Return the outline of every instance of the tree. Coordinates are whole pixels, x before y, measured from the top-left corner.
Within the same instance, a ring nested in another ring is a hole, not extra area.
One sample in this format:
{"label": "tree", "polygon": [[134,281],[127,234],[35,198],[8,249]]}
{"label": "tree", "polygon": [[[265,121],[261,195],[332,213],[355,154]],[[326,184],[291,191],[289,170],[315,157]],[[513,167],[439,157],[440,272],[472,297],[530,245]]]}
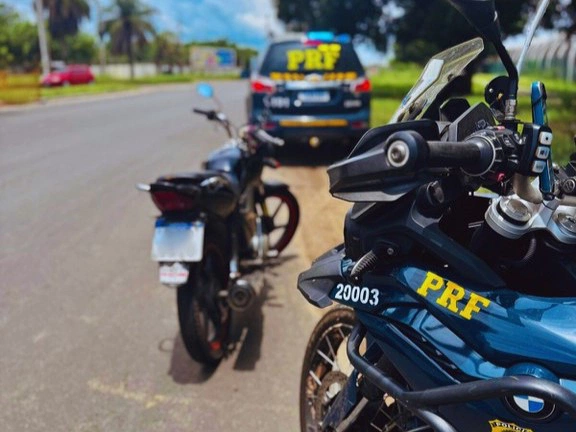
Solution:
{"label": "tree", "polygon": [[289,30],[296,31],[323,30],[332,31],[339,34],[343,33],[359,39],[370,39],[378,49],[385,50],[387,41],[385,29],[386,17],[383,13],[383,4],[389,0],[276,0],[278,10],[277,17],[286,24]]}
{"label": "tree", "polygon": [[39,53],[38,40],[36,26],[29,22],[23,21],[15,11],[3,3],[0,3],[0,69],[11,67],[17,67],[26,70],[31,70],[38,66],[39,59]]}
{"label": "tree", "polygon": [[14,56],[10,48],[10,29],[19,18],[18,14],[4,3],[0,3],[0,69],[5,69],[14,60]]}
{"label": "tree", "polygon": [[571,35],[576,34],[576,2],[572,0],[559,0],[554,4],[554,8],[549,9],[545,17],[544,23],[546,27],[553,28],[565,33],[569,39]]}
{"label": "tree", "polygon": [[103,24],[105,32],[110,35],[111,50],[113,54],[127,54],[130,65],[130,73],[131,79],[134,79],[134,44],[141,48],[148,44],[148,38],[155,34],[155,30],[150,20],[155,11],[138,0],[115,0],[115,4],[108,9],[106,13],[112,15],[112,18],[104,20]]}
{"label": "tree", "polygon": [[[330,30],[349,34],[356,37],[372,39],[378,49],[385,50],[388,36],[394,35],[396,39],[397,56],[401,60],[423,62],[433,54],[443,49],[476,35],[475,31],[457,11],[444,0],[277,0],[278,16],[291,30],[299,31],[312,30]],[[506,35],[515,34],[522,31],[527,12],[536,0],[497,0],[503,30]],[[398,10],[404,10],[404,14],[398,17]]]}
{"label": "tree", "polygon": [[161,69],[162,65],[168,65],[169,69],[169,73],[172,73],[174,65],[176,64],[181,66],[181,53],[182,47],[175,34],[171,32],[163,32],[155,36],[153,45],[154,61],[159,72]]}
{"label": "tree", "polygon": [[82,20],[90,17],[90,8],[87,0],[43,0],[43,6],[49,12],[48,25],[49,32],[52,38],[61,44],[61,54],[63,60],[67,60],[68,54],[68,37],[73,36],[77,34]]}
{"label": "tree", "polygon": [[[97,55],[98,51],[97,42],[94,36],[81,32],[73,36],[69,36],[65,38],[68,52],[67,57],[67,61],[71,63],[92,63],[97,60]],[[63,45],[52,41],[51,46],[51,51],[55,58],[63,57],[62,51]]]}
{"label": "tree", "polygon": [[[478,36],[471,24],[457,11],[444,0],[397,0],[397,5],[403,8],[405,12],[403,16],[393,21],[389,31],[396,35],[396,56],[398,60],[403,61],[423,63],[434,54],[457,44]],[[524,0],[497,0],[496,4],[499,14],[502,32],[506,35],[516,34],[522,31],[529,9],[529,4]]]}

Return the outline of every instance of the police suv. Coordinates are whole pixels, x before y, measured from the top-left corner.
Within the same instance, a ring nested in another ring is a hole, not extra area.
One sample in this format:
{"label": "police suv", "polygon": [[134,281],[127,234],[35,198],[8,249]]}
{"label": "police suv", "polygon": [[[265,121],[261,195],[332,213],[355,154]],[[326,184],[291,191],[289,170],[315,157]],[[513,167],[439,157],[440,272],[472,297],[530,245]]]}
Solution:
{"label": "police suv", "polygon": [[329,32],[310,32],[310,33],[271,43],[250,81],[250,94],[248,98],[248,120],[263,126],[270,134],[282,138],[289,144],[305,143],[314,148],[338,145],[344,150],[348,149],[369,129],[371,84],[347,35],[336,36]]}

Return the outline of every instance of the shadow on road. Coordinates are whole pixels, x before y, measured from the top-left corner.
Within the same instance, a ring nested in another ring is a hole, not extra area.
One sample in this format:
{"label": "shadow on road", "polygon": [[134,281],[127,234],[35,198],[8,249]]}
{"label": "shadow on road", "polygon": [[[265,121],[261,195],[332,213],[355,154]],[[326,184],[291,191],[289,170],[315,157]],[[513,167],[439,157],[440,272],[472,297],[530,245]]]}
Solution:
{"label": "shadow on road", "polygon": [[[264,327],[264,307],[273,308],[283,308],[283,304],[273,292],[274,288],[266,277],[266,272],[274,273],[274,268],[297,257],[296,255],[284,255],[268,262],[265,269],[243,269],[248,272],[247,279],[253,283],[257,294],[251,307],[243,312],[233,312],[232,319],[232,328],[230,341],[234,346],[237,353],[233,368],[239,371],[254,371],[260,358]],[[173,339],[172,355],[168,373],[177,384],[200,384],[210,379],[217,367],[208,367],[198,363],[189,357],[184,346],[180,333]],[[160,350],[169,351],[162,345],[169,345],[170,339],[166,339],[160,343]],[[258,282],[254,282],[251,276],[258,276],[262,277]]]}
{"label": "shadow on road", "polygon": [[170,367],[168,373],[177,384],[199,384],[205,382],[212,376],[216,369],[216,368],[200,364],[191,359],[187,353],[180,334],[179,332],[174,339]]}
{"label": "shadow on road", "polygon": [[263,338],[264,320],[263,308],[264,304],[269,298],[269,293],[273,288],[264,276],[261,288],[251,307],[247,310],[243,312],[234,314],[233,322],[234,334],[236,342],[236,348],[238,352],[234,366],[234,370],[247,371],[254,370],[261,354],[261,346]]}

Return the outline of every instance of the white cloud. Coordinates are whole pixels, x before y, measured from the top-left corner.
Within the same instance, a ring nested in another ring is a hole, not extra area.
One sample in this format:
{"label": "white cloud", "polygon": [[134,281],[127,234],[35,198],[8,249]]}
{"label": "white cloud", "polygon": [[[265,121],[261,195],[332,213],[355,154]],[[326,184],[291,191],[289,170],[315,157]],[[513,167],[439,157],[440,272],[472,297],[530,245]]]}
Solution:
{"label": "white cloud", "polygon": [[[237,43],[258,48],[265,47],[269,30],[277,34],[283,32],[283,27],[276,17],[276,13],[272,0],[141,0],[146,4],[156,9],[157,13],[154,19],[154,23],[158,31],[164,31],[168,30],[180,34],[185,41],[198,40],[211,40],[225,38]],[[16,9],[29,20],[35,20],[31,5],[33,0],[3,0]],[[85,22],[83,26],[84,31],[95,32],[96,26],[96,13],[93,13],[90,22]],[[99,0],[104,8],[113,4],[114,0]]]}

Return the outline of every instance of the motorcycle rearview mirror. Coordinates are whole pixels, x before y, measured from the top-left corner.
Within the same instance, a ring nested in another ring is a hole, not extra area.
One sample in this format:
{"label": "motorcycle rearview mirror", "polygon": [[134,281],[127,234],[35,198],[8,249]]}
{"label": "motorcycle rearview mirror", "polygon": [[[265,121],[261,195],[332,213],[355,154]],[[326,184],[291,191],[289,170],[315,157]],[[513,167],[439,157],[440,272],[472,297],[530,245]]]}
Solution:
{"label": "motorcycle rearview mirror", "polygon": [[196,85],[196,93],[205,98],[213,98],[214,96],[214,92],[213,88],[210,84],[206,83],[200,83]]}
{"label": "motorcycle rearview mirror", "polygon": [[222,111],[222,105],[218,98],[217,98],[215,94],[214,89],[211,84],[203,82],[196,85],[196,92],[201,96],[208,99],[212,99],[218,108],[219,111]]}
{"label": "motorcycle rearview mirror", "polygon": [[502,42],[502,36],[495,4],[495,0],[446,0],[451,4],[478,30],[481,36],[488,40],[494,45],[510,79],[510,84],[508,92],[506,96],[505,121],[514,122],[516,113],[516,104],[518,88],[518,73],[516,67],[509,54]]}
{"label": "motorcycle rearview mirror", "polygon": [[494,0],[447,0],[472,24],[473,24],[483,37],[491,42],[500,41],[501,39],[501,34]]}

